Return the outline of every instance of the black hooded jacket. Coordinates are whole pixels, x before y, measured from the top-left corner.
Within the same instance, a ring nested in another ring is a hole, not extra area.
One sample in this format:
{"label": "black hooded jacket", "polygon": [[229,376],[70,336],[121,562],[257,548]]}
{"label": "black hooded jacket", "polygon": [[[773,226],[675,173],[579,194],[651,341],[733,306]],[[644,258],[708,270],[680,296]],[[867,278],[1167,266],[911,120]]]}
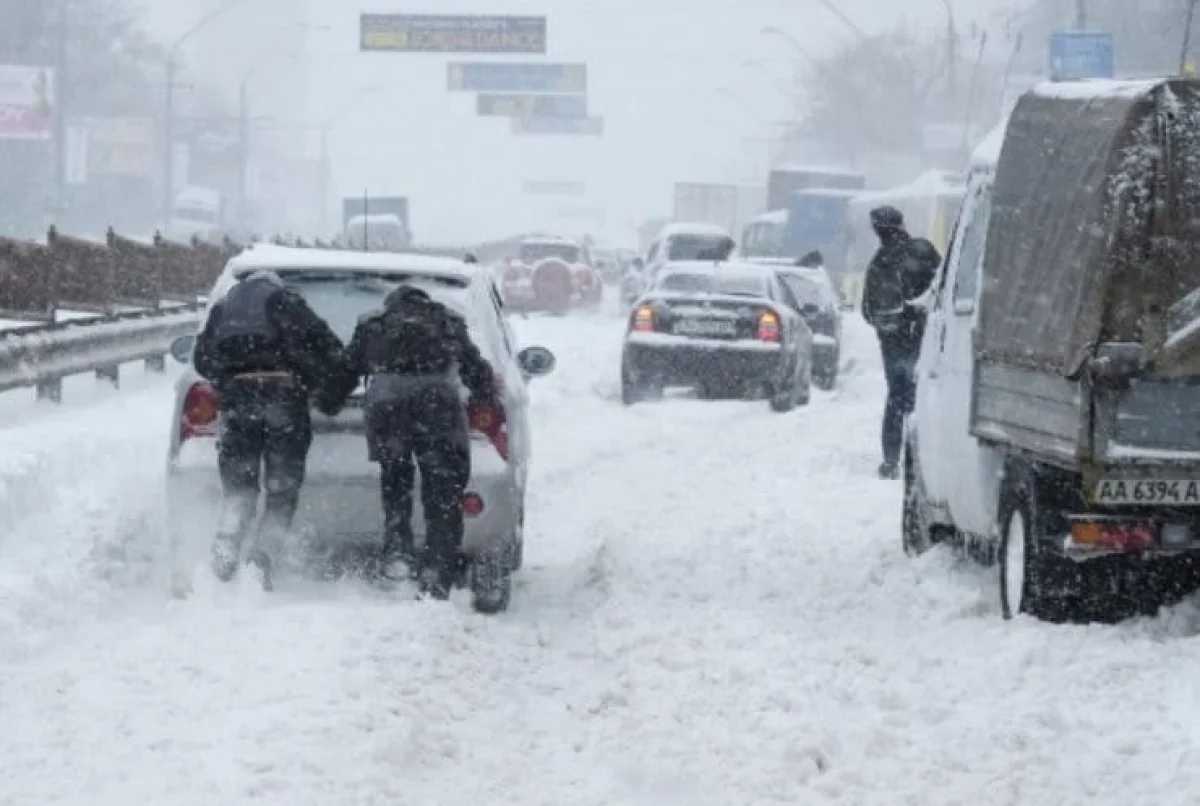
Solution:
{"label": "black hooded jacket", "polygon": [[903,228],[887,229],[881,233],[881,244],[867,268],[863,289],[862,312],[866,321],[874,327],[885,346],[912,355],[918,352],[926,321],[925,310],[909,304],[925,293],[931,285],[941,261],[941,256],[931,242],[923,238],[912,238]]}
{"label": "black hooded jacket", "polygon": [[388,296],[383,310],[363,317],[359,322],[337,370],[331,375],[321,399],[322,410],[333,411],[341,406],[363,377],[382,374],[417,375],[446,375],[457,365],[458,373],[474,399],[490,402],[494,395],[494,372],[470,337],[466,320],[420,290],[402,286]]}
{"label": "black hooded jacket", "polygon": [[313,311],[300,295],[284,286],[277,277],[263,273],[241,281],[213,305],[194,348],[193,362],[196,372],[214,383],[220,391],[236,374],[283,371],[293,374],[307,392],[315,391],[338,362],[343,345],[327,323]]}

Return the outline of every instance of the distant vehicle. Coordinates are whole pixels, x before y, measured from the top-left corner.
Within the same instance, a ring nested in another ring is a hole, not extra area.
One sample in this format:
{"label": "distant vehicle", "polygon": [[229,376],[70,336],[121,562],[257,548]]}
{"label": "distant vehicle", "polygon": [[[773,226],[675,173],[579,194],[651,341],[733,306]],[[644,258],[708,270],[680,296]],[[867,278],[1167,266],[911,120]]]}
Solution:
{"label": "distant vehicle", "polygon": [[605,283],[610,285],[618,283],[623,275],[624,266],[618,252],[612,249],[592,248],[591,253],[594,265]]}
{"label": "distant vehicle", "polygon": [[730,395],[767,396],[774,411],[784,412],[809,402],[812,377],[812,334],[801,313],[802,305],[772,268],[753,264],[721,264],[687,261],[667,264],[648,292],[638,299],[629,317],[621,365],[622,401],[627,405],[660,397],[667,386],[696,387],[704,398],[717,398]]}
{"label": "distant vehicle", "polygon": [[739,257],[758,262],[773,262],[782,265],[792,264],[800,255],[789,257],[784,252],[784,241],[788,218],[788,211],[785,209],[766,212],[755,217],[742,231],[742,237],[738,252]]}
{"label": "distant vehicle", "polygon": [[862,191],[866,188],[866,176],[859,172],[832,166],[816,166],[786,165],[774,168],[768,176],[767,197],[767,210],[787,209],[795,191],[816,189]]}
{"label": "distant vehicle", "polygon": [[344,198],[342,204],[342,216],[343,228],[349,225],[350,220],[363,215],[393,215],[402,221],[406,230],[411,233],[410,207],[408,198],[404,196],[379,196],[361,195]]}
{"label": "distant vehicle", "polygon": [[[471,479],[463,499],[466,528],[463,548],[470,567],[462,582],[472,587],[477,609],[491,611],[507,606],[512,572],[522,565],[526,490],[529,477],[531,441],[527,381],[552,370],[555,357],[539,346],[518,350],[491,275],[470,264],[448,258],[399,254],[292,248],[258,245],[230,260],[208,298],[220,300],[237,278],[262,268],[275,271],[323,317],[344,342],[349,340],[360,316],[382,306],[388,293],[402,282],[416,285],[467,319],[472,337],[498,374],[501,403],[497,406],[471,404],[466,411],[471,430]],[[383,535],[378,466],[367,460],[361,388],[335,418],[313,412],[314,440],[294,528],[315,554]],[[194,338],[188,335],[171,346],[172,355],[186,366],[176,384],[167,458],[167,492],[172,544],[182,562],[191,547],[206,546],[216,532],[221,498],[216,445],[218,431],[216,391],[190,367]],[[418,481],[414,527],[419,537],[424,530]]]}
{"label": "distant vehicle", "polygon": [[704,254],[719,247],[723,240],[733,236],[722,226],[700,222],[673,222],[663,227],[651,244],[644,259],[648,281],[652,281],[658,270],[669,262],[697,260]]}
{"label": "distant vehicle", "polygon": [[194,237],[206,242],[215,243],[219,242],[223,234],[225,226],[225,200],[221,193],[212,187],[188,186],[179,192],[172,204],[169,218],[163,234],[166,239],[188,244]]}
{"label": "distant vehicle", "polygon": [[589,248],[572,239],[543,236],[524,238],[518,246],[515,257],[507,261],[502,273],[502,287],[506,302],[515,309],[530,311],[545,311],[559,316],[574,308],[597,309],[603,300],[603,278],[596,269]]}
{"label": "distant vehicle", "polygon": [[823,264],[823,258],[819,252],[814,252],[799,262],[807,265],[780,266],[777,270],[781,279],[801,305],[801,312],[813,335],[813,382],[821,390],[831,390],[836,386],[841,358],[842,330],[842,315],[839,297]]}
{"label": "distant vehicle", "polygon": [[353,216],[346,224],[342,239],[348,248],[358,251],[384,251],[397,252],[411,247],[411,237],[406,224],[395,214],[386,213]]}

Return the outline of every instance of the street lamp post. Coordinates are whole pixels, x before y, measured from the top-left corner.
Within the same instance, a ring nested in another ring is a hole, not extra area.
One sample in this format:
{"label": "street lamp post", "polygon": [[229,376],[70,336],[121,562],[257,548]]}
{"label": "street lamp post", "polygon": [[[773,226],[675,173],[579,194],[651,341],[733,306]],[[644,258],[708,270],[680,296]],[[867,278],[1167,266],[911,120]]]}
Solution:
{"label": "street lamp post", "polygon": [[286,43],[288,33],[298,30],[314,31],[319,30],[330,30],[330,26],[316,26],[305,23],[296,23],[282,29],[269,46],[252,62],[243,75],[239,85],[239,154],[238,177],[238,208],[243,219],[248,214],[249,198],[249,153],[250,149],[249,136],[249,105],[248,100],[249,82],[260,67],[276,54],[280,46]]}
{"label": "street lamp post", "polygon": [[168,49],[166,63],[166,82],[163,133],[164,162],[163,167],[163,200],[162,211],[164,224],[169,223],[174,192],[174,133],[175,99],[174,94],[179,55],[184,45],[193,37],[214,21],[234,7],[250,0],[228,0],[202,17],[174,41]]}
{"label": "street lamp post", "polygon": [[379,94],[384,88],[380,85],[368,85],[361,88],[350,96],[327,118],[319,125],[320,133],[320,172],[319,191],[320,197],[318,201],[320,214],[320,220],[324,223],[327,219],[329,209],[331,177],[330,135],[339,122],[342,115],[365,96]]}

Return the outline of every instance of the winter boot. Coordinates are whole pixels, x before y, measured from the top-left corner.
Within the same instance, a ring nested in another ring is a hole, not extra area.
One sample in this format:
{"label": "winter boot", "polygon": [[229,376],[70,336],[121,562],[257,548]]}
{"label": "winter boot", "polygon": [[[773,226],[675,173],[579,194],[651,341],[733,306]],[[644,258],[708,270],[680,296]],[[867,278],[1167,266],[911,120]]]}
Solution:
{"label": "winter boot", "polygon": [[894,462],[885,461],[878,467],[878,472],[879,478],[887,480],[893,480],[899,478],[898,463]]}
{"label": "winter boot", "polygon": [[256,567],[260,578],[261,585],[263,590],[269,592],[273,590],[272,566],[272,562],[268,554],[260,548],[255,547],[249,554],[247,560],[247,564]]}
{"label": "winter boot", "polygon": [[241,541],[236,535],[220,534],[214,540],[212,546],[212,568],[215,576],[222,582],[228,582],[235,576],[238,566],[241,547]]}

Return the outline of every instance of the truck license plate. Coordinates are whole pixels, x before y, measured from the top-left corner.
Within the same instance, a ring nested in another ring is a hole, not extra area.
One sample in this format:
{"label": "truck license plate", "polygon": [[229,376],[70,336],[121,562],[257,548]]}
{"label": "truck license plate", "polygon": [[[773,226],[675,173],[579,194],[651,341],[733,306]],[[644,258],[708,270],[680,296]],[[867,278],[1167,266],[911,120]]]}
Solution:
{"label": "truck license plate", "polygon": [[736,327],[734,322],[721,320],[684,319],[678,322],[674,329],[676,333],[683,335],[706,336],[731,336],[736,334]]}
{"label": "truck license plate", "polygon": [[1097,483],[1093,501],[1098,504],[1131,505],[1167,505],[1200,506],[1200,480],[1133,480],[1105,479]]}

